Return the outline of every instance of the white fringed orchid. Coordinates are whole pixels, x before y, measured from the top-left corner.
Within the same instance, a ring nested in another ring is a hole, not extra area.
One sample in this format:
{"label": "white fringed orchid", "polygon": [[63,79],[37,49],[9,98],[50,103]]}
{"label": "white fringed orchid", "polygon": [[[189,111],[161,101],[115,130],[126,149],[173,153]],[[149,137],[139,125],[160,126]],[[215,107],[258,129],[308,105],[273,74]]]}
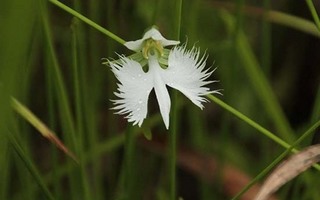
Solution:
{"label": "white fringed orchid", "polygon": [[204,85],[214,82],[205,80],[214,72],[204,69],[207,56],[200,57],[200,53],[199,49],[193,48],[190,50],[186,50],[186,45],[180,46],[175,46],[172,50],[164,49],[165,46],[175,45],[179,44],[179,41],[168,40],[163,37],[157,29],[153,28],[144,34],[142,39],[134,41],[126,42],[125,46],[130,49],[137,52],[131,58],[120,56],[120,60],[113,62],[109,62],[112,70],[119,82],[118,87],[118,92],[113,93],[121,99],[113,100],[115,106],[111,109],[118,110],[117,114],[126,115],[128,121],[141,126],[147,115],[148,107],[148,100],[150,92],[154,89],[159,106],[161,115],[164,123],[167,129],[169,128],[169,116],[171,103],[169,94],[166,86],[179,90],[196,105],[202,109],[203,107],[202,103],[206,101],[204,96],[211,93],[218,93],[218,91],[212,91]]}

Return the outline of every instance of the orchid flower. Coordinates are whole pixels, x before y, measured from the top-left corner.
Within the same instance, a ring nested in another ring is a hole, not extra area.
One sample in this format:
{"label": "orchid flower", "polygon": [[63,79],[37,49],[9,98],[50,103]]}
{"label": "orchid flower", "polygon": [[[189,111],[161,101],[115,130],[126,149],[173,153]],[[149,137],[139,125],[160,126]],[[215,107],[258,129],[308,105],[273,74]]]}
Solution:
{"label": "orchid flower", "polygon": [[203,109],[202,103],[206,101],[205,95],[212,93],[220,93],[217,91],[211,91],[206,85],[216,81],[208,81],[207,78],[212,74],[214,70],[204,69],[206,64],[207,56],[200,57],[200,50],[194,47],[190,50],[186,50],[186,45],[176,46],[171,50],[163,48],[167,46],[178,45],[180,41],[169,40],[165,39],[157,29],[152,28],[144,34],[143,38],[135,41],[129,41],[124,44],[127,48],[138,53],[130,57],[120,56],[118,61],[108,62],[112,71],[118,80],[118,91],[114,93],[119,99],[113,100],[114,106],[112,109],[117,110],[116,114],[125,115],[128,121],[140,127],[147,116],[148,106],[148,100],[150,92],[154,89],[159,106],[161,115],[166,128],[169,129],[169,116],[171,103],[168,91],[167,86],[178,90],[182,93],[201,109]]}

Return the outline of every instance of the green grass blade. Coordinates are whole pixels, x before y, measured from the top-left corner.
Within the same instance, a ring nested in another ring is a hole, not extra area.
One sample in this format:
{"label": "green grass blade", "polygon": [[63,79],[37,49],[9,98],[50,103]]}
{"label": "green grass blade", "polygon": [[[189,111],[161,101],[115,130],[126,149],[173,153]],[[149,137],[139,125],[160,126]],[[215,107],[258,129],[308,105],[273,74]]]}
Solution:
{"label": "green grass blade", "polygon": [[[238,57],[246,74],[251,82],[251,84],[264,106],[266,111],[269,115],[269,119],[271,119],[275,125],[276,128],[279,135],[288,141],[294,142],[294,133],[274,93],[269,82],[261,68],[255,56],[246,36],[242,30],[238,30],[235,40],[235,49],[236,47]],[[227,13],[220,13],[222,14],[227,26],[229,27],[229,30],[235,30],[234,19]]]}
{"label": "green grass blade", "polygon": [[306,0],[308,6],[313,18],[316,25],[319,31],[320,31],[320,20],[315,7],[312,0]]}
{"label": "green grass blade", "polygon": [[24,163],[27,168],[28,169],[43,192],[48,199],[53,200],[55,199],[49,190],[40,174],[34,165],[29,157],[28,157],[23,149],[18,143],[16,139],[12,133],[11,132],[7,132],[7,138],[10,142],[16,152]]}
{"label": "green grass blade", "polygon": [[[54,49],[53,44],[50,27],[49,25],[46,7],[43,5],[41,5],[41,12],[42,20],[47,48],[48,57],[52,63],[51,68],[46,68],[46,70],[50,70],[50,72],[54,78],[52,79],[55,92],[56,92],[56,98],[60,101],[57,101],[58,108],[60,117],[60,122],[62,126],[63,137],[65,137],[66,144],[72,149],[78,157],[82,157],[81,153],[78,135],[76,135],[74,121],[71,110],[70,103],[66,87],[62,77],[62,75],[58,61],[57,56]],[[70,182],[70,191],[72,199],[78,199],[84,196],[85,189],[83,188],[82,181],[83,175],[81,171],[81,167],[74,171],[71,171],[71,165],[69,165],[70,169],[70,173],[68,175]]]}
{"label": "green grass blade", "polygon": [[54,144],[70,157],[77,162],[78,162],[76,157],[75,156],[60,140],[55,134],[55,133],[48,128],[42,121],[31,112],[28,108],[23,105],[16,99],[12,97],[12,104],[11,104],[14,110],[19,114],[33,126],[42,134],[42,136],[46,138]]}
{"label": "green grass blade", "polygon": [[[217,104],[243,121],[251,126],[270,139],[274,141],[280,145],[285,148],[289,148],[290,146],[289,144],[274,134],[257,123],[240,112],[222,101],[216,97],[212,95],[207,95],[208,98],[213,102]],[[295,150],[297,149],[293,149],[293,152],[297,151]]]}
{"label": "green grass blade", "polygon": [[[268,173],[272,169],[287,156],[290,152],[294,151],[294,147],[296,146],[312,134],[320,125],[320,120],[313,125],[298,138],[294,143],[281,154],[275,159],[273,160],[271,164],[270,164],[253,179],[252,179],[250,183],[239,192],[232,200],[237,200],[255,184]],[[312,165],[318,170],[320,170],[320,165],[316,164],[317,165]]]}
{"label": "green grass blade", "polygon": [[269,113],[270,117],[273,121],[280,136],[289,141],[293,141],[294,135],[290,125],[271,87],[267,79],[262,71],[260,66],[254,55],[246,37],[242,32],[238,36],[236,43],[238,51],[239,56],[243,62],[243,66],[251,81],[252,85],[256,91],[266,108],[267,113]]}

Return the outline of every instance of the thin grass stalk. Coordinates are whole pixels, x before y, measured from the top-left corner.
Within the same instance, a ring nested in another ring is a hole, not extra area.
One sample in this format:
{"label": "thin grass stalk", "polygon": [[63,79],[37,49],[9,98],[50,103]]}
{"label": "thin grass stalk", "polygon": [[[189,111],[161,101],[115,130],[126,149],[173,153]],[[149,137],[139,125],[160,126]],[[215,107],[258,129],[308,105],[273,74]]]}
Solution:
{"label": "thin grass stalk", "polygon": [[[271,55],[272,55],[271,48],[272,41],[271,30],[271,24],[268,18],[267,14],[270,10],[270,0],[263,0],[263,10],[261,28],[261,37],[260,58],[261,68],[267,78],[270,78],[271,72],[271,64],[272,60]],[[271,146],[270,141],[263,138],[260,139],[262,145],[261,145],[263,149],[269,149]],[[262,123],[266,122],[267,124],[268,120],[265,116],[257,114],[256,117],[258,118],[255,120],[259,120],[261,117],[261,121]],[[272,155],[270,154],[266,156],[266,160],[267,159]]]}
{"label": "thin grass stalk", "polygon": [[[285,148],[288,149],[291,147],[292,147],[291,151],[294,153],[298,152],[298,150],[290,145],[290,144],[281,139],[271,132],[260,125],[243,114],[227,104],[222,101],[214,96],[210,94],[206,96],[209,98],[209,99],[217,104],[227,111],[231,113],[240,119],[245,122],[249,125],[254,128],[267,137],[280,145]],[[307,132],[308,136],[310,134],[309,131],[314,131],[315,128],[319,126],[317,122],[316,124],[311,127]],[[314,165],[314,168],[320,170],[320,165],[316,165],[318,164]],[[298,144],[301,142],[300,139],[299,139],[295,141],[300,141],[296,144]],[[305,139],[306,135],[302,138]]]}
{"label": "thin grass stalk", "polygon": [[51,200],[53,200],[55,199],[46,185],[42,177],[39,172],[34,165],[31,160],[22,147],[18,144],[17,140],[14,135],[14,133],[8,131],[5,133],[7,138],[10,142],[12,146],[25,165],[34,179],[41,189],[46,197]]}
{"label": "thin grass stalk", "polygon": [[314,20],[316,26],[319,31],[320,31],[320,22],[319,15],[318,15],[315,7],[312,0],[306,0],[306,2],[308,6],[312,16]]}
{"label": "thin grass stalk", "polygon": [[[170,179],[169,184],[169,190],[170,198],[171,200],[175,200],[177,197],[177,186],[176,177],[177,147],[177,140],[178,112],[178,105],[177,107],[178,101],[178,92],[175,90],[173,90],[171,95],[172,99],[171,112],[170,120],[169,139],[169,175]],[[175,18],[174,29],[175,39],[179,41],[180,39],[181,24],[182,10],[182,0],[176,0],[175,3]]]}
{"label": "thin grass stalk", "polygon": [[126,131],[125,150],[125,187],[126,199],[135,199],[136,195],[137,195],[135,191],[135,184],[136,163],[136,154],[135,156],[136,150],[136,141],[134,135],[133,128],[131,124],[130,125],[129,123]]}
{"label": "thin grass stalk", "polygon": [[[112,91],[116,91],[115,84],[109,84],[113,81],[115,81],[115,78],[109,67],[105,69],[104,73],[105,77],[101,80],[107,80],[107,84],[102,87],[104,87],[103,91],[107,91],[104,98],[106,99],[106,109],[109,109],[110,103],[109,99],[114,99],[114,95]],[[108,123],[107,127],[103,134],[108,135],[108,138],[112,138],[120,132],[118,124],[119,122],[114,116],[114,112],[107,112],[106,119],[106,123]],[[103,16],[106,18],[102,19],[107,21],[107,26],[112,30],[118,30],[117,22],[114,17],[116,15],[116,11],[114,9],[116,2],[112,1],[106,1],[107,13]],[[114,55],[117,44],[108,40],[106,43],[105,48],[106,56]],[[110,168],[109,170],[106,170],[107,178],[107,182],[112,183],[117,182],[117,174],[114,173],[114,169]],[[110,154],[108,158],[109,164],[112,166],[116,165],[119,159],[116,154]],[[117,187],[113,185],[108,188],[103,188],[104,193],[109,194],[110,197],[113,194]],[[94,142],[96,146],[93,146],[94,151],[93,154],[96,154],[95,147],[98,146],[100,141],[92,136],[91,140],[93,145]]]}
{"label": "thin grass stalk", "polygon": [[[197,107],[193,106],[189,108],[188,109],[188,122],[190,133],[190,142],[195,149],[200,152],[208,152],[208,148],[210,144],[207,142],[211,140],[210,139],[205,121],[205,118],[202,113]],[[199,196],[202,197],[199,199],[213,199],[212,194],[213,196],[212,187],[212,186],[201,178],[199,177],[198,176],[197,180],[200,186],[199,188],[200,192]],[[222,140],[218,139],[222,147],[223,145],[220,141]],[[223,135],[223,137],[227,137],[227,135]],[[220,181],[221,179],[217,180]]]}
{"label": "thin grass stalk", "polygon": [[[19,178],[23,184],[20,185],[22,191],[18,194],[22,196],[20,197],[28,200],[35,199],[36,195],[36,192],[32,191],[31,188],[32,184],[34,181],[34,176],[27,172],[30,171],[24,162],[23,160],[21,163],[21,160],[19,156],[18,156],[18,159],[13,159],[13,163],[16,167],[17,169],[16,173]],[[14,120],[12,117],[11,126],[9,129],[11,133],[11,134],[15,134],[14,137],[16,138],[17,144],[18,142],[21,148],[23,145],[23,148],[25,159],[32,163],[33,163],[32,156],[32,152],[30,147],[31,141],[31,139],[30,134],[17,134],[19,133],[30,132],[30,131],[24,122],[19,120]],[[17,157],[13,157],[13,158],[17,158]],[[25,184],[25,186],[22,185]]]}
{"label": "thin grass stalk", "polygon": [[[53,69],[52,69],[52,74],[55,78],[54,79],[54,85],[57,97],[59,99],[58,104],[60,114],[60,118],[62,123],[63,136],[65,137],[67,145],[72,149],[74,149],[75,154],[80,157],[79,153],[79,147],[77,143],[77,140],[75,136],[75,130],[73,120],[73,118],[71,114],[71,110],[65,85],[62,76],[57,58],[53,45],[52,39],[51,32],[48,20],[48,16],[46,7],[42,4],[45,3],[40,1],[40,7],[43,26],[45,35],[45,39],[47,44],[47,52],[51,59]],[[78,175],[81,174],[79,167],[77,172],[70,172],[68,175],[70,182],[70,190],[71,192],[70,197],[73,199],[78,199],[84,196],[84,190],[79,183],[81,183],[81,176]]]}
{"label": "thin grass stalk", "polygon": [[[30,145],[31,141],[28,126],[23,122],[14,118],[12,115],[10,104],[7,104],[8,97],[13,95],[22,98],[26,97],[26,90],[29,86],[28,81],[30,71],[26,70],[30,68],[30,58],[32,54],[29,52],[29,48],[33,47],[34,37],[33,29],[36,21],[36,11],[34,13],[35,1],[23,2],[16,0],[11,1],[3,2],[1,4],[2,13],[5,14],[1,18],[2,27],[0,31],[1,38],[0,41],[1,46],[0,55],[1,64],[0,77],[0,98],[4,100],[0,102],[3,106],[0,111],[3,116],[1,119],[1,130],[0,134],[3,140],[3,150],[0,154],[4,153],[4,159],[8,159],[4,165],[0,167],[4,170],[3,180],[4,188],[9,189],[5,193],[6,199],[12,198],[11,186],[9,183],[14,184],[18,190],[20,195],[25,195],[25,199],[34,199],[36,194],[30,191],[31,184],[34,183],[34,177],[28,173],[28,170],[21,159],[11,159],[11,155],[8,150],[15,150],[11,148],[8,149],[8,136],[6,139],[6,134],[15,134],[16,138],[23,147],[24,145],[25,155],[24,159],[32,162],[30,158]],[[16,174],[21,182],[16,181],[17,179],[11,177],[12,174]],[[8,133],[8,128],[16,130]],[[10,165],[11,168],[6,168]]]}
{"label": "thin grass stalk", "polygon": [[[32,177],[29,173],[22,174],[27,171],[24,165],[17,166],[13,161],[14,150],[10,144],[10,141],[7,136],[8,128],[17,127],[22,129],[19,123],[13,118],[11,108],[10,99],[12,95],[21,97],[25,97],[25,93],[21,92],[21,89],[28,88],[27,83],[26,69],[29,64],[28,59],[29,51],[33,41],[34,36],[32,31],[34,27],[36,18],[36,14],[34,10],[35,1],[26,1],[12,0],[1,2],[1,19],[0,42],[1,46],[0,51],[0,119],[1,123],[0,128],[0,188],[0,199],[9,199],[13,198],[12,189],[13,182],[14,183],[19,194],[23,194],[26,190],[25,189],[34,181]],[[29,143],[29,140],[23,140],[22,138],[30,139],[27,129],[23,129],[24,133],[19,136],[20,142]],[[19,176],[20,180],[25,180],[26,187],[18,187],[22,184],[19,184],[16,178],[12,178],[12,174],[15,174]],[[29,195],[31,199],[33,196]],[[35,193],[29,193],[33,195]]]}
{"label": "thin grass stalk", "polygon": [[[105,85],[101,85],[103,79],[104,81],[109,70],[102,69],[101,61],[99,56],[103,50],[102,46],[109,46],[108,44],[102,43],[102,45],[95,29],[90,29],[88,32],[89,48],[83,56],[88,55],[92,59],[87,59],[88,66],[92,66],[89,68],[92,72],[92,76],[86,78],[89,79],[92,85],[83,85],[85,93],[83,96],[84,100],[84,110],[87,115],[85,115],[87,137],[88,139],[88,145],[91,150],[98,144],[99,140],[99,136],[97,130],[98,129],[97,125],[98,117],[96,117],[96,113],[100,107],[97,107],[96,104],[101,96],[105,99]],[[102,157],[96,157],[92,163],[92,172],[94,189],[95,193],[95,197],[97,200],[102,199],[106,199],[105,194],[107,192],[103,183],[105,175],[103,175],[105,170],[102,164]],[[104,16],[108,10],[115,8],[113,7],[109,8],[109,6],[105,12],[105,7],[101,5],[103,3],[97,0],[90,1],[89,10],[89,14],[90,18],[97,22],[101,22],[101,12]],[[83,67],[81,72],[83,79],[81,80],[86,81],[84,76],[86,73],[85,68]],[[109,109],[108,104],[106,103],[102,106],[102,110],[106,110]],[[107,25],[111,28],[113,26]],[[108,3],[113,1],[107,1]],[[108,77],[107,80],[111,80]],[[113,85],[112,83],[107,85]],[[114,17],[111,19],[114,20]],[[109,42],[110,44],[113,42]],[[82,51],[83,53],[86,51]]]}
{"label": "thin grass stalk", "polygon": [[73,69],[73,73],[74,91],[74,95],[75,97],[74,102],[76,109],[76,122],[77,128],[76,126],[77,132],[77,143],[79,151],[80,165],[82,188],[84,189],[84,193],[85,199],[92,199],[86,173],[86,166],[83,160],[83,155],[84,151],[85,151],[83,142],[85,137],[84,134],[84,129],[83,124],[85,120],[84,119],[83,108],[82,103],[81,86],[80,77],[78,68],[81,68],[81,64],[78,63],[78,53],[79,55],[78,48],[78,44],[77,40],[78,40],[76,21],[71,28],[72,34],[72,47]]}
{"label": "thin grass stalk", "polygon": [[[312,134],[320,125],[320,120],[319,120],[306,131],[281,154],[275,159],[274,159],[272,163],[270,164],[261,172],[254,178],[253,178],[251,182],[238,193],[232,200],[237,200],[255,184],[268,173],[272,169],[283,160],[283,158],[287,156],[290,152],[294,152],[295,147],[304,140]],[[318,170],[320,170],[320,165],[312,165]]]}
{"label": "thin grass stalk", "polygon": [[237,39],[237,47],[239,55],[243,63],[243,66],[250,79],[252,84],[264,105],[266,106],[266,110],[269,114],[279,133],[279,135],[288,141],[292,142],[295,137],[292,129],[278,101],[269,83],[264,74],[259,66],[258,62],[255,57],[245,35],[242,32]]}
{"label": "thin grass stalk", "polygon": [[[47,106],[48,108],[49,126],[53,128],[51,129],[55,129],[56,125],[56,121],[55,117],[56,113],[55,112],[54,95],[52,75],[50,70],[46,70],[46,75],[45,73],[46,79],[46,87],[48,103]],[[53,179],[52,183],[53,187],[54,195],[57,199],[61,199],[62,197],[62,190],[60,178],[62,178],[58,176],[57,169],[59,168],[57,147],[53,146],[51,147],[52,163],[52,169]],[[46,54],[46,64],[44,65],[48,66],[51,65],[50,58],[48,58],[48,54]],[[51,67],[46,68],[50,69]]]}
{"label": "thin grass stalk", "polygon": [[[25,74],[28,48],[32,43],[32,28],[34,25],[35,15],[32,11],[34,5],[34,1],[24,2],[16,0],[1,2],[1,15],[0,43],[1,45],[0,52],[0,119],[1,123],[0,128],[0,199],[9,199],[13,196],[12,191],[18,192],[22,194],[24,191],[18,183],[16,188],[11,188],[17,177],[12,178],[12,174],[20,175],[19,168],[24,171],[20,173],[26,172],[24,165],[16,166],[14,164],[14,150],[11,146],[6,134],[8,134],[8,127],[17,125],[17,123],[12,116],[11,104],[9,104],[11,95],[21,95],[21,89],[25,79],[21,74]],[[26,184],[34,182],[28,172],[23,178],[26,178]],[[20,20],[25,19],[26,21]]]}
{"label": "thin grass stalk", "polygon": [[173,200],[177,198],[176,189],[176,157],[177,149],[176,151],[177,145],[177,94],[178,96],[177,91],[173,91],[171,96],[172,98],[171,112],[170,121],[169,138],[169,175],[170,179],[169,184],[170,192],[170,199]]}
{"label": "thin grass stalk", "polygon": [[70,108],[69,103],[68,97],[66,89],[59,66],[58,60],[54,49],[52,40],[51,31],[49,25],[47,13],[46,9],[43,4],[42,6],[41,4],[41,9],[43,22],[43,26],[45,34],[45,38],[47,43],[48,53],[52,63],[53,69],[52,68],[52,73],[55,77],[54,81],[54,88],[55,86],[58,94],[59,101],[59,105],[61,108],[62,113],[65,113],[61,117],[66,119],[67,121],[65,123],[67,131],[66,130],[66,135],[68,136],[72,135],[69,138],[74,148],[76,146],[76,142],[74,134],[75,134],[74,126],[73,125],[73,121]]}
{"label": "thin grass stalk", "polygon": [[135,181],[134,182],[135,164],[135,142],[136,142],[134,133],[133,129],[134,129],[131,124],[128,124],[124,134],[123,133],[124,151],[124,155],[122,165],[120,172],[120,174],[118,177],[117,188],[116,190],[114,199],[135,199],[136,194],[135,193],[134,187]]}
{"label": "thin grass stalk", "polygon": [[200,0],[192,0],[190,3],[189,8],[193,8],[189,10],[189,14],[187,16],[188,25],[189,26],[185,27],[188,35],[188,40],[191,41],[196,41],[199,39],[198,35],[200,31],[199,31],[197,27],[198,21],[199,12],[200,8]]}
{"label": "thin grass stalk", "polygon": [[[220,106],[224,109],[231,113],[240,119],[254,128],[266,136],[270,139],[274,141],[285,148],[289,148],[290,146],[289,144],[274,134],[257,123],[240,112],[222,101],[216,97],[212,95],[207,95],[208,98],[212,101]],[[294,152],[297,152],[295,151],[297,150],[293,149]]]}

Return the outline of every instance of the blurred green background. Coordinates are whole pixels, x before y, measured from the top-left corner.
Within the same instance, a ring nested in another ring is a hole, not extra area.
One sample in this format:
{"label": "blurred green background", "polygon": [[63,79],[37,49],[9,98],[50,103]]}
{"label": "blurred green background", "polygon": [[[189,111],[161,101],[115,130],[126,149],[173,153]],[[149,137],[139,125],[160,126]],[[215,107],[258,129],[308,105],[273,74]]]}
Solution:
{"label": "blurred green background", "polygon": [[[141,132],[146,131],[127,123],[123,116],[113,115],[111,99],[115,99],[116,80],[108,66],[102,64],[102,58],[117,59],[117,54],[132,55],[128,49],[48,1],[42,0],[2,0],[0,9],[0,199],[168,199],[168,181],[166,149],[167,132],[160,118],[156,99],[152,92],[149,101],[149,116],[145,124],[151,131],[154,138],[150,141],[145,139]],[[241,1],[184,0],[182,8],[180,41],[190,47],[195,46],[200,47],[202,53],[208,54],[207,67],[217,68],[211,79],[220,81],[211,85],[212,89],[222,89],[223,96],[216,96],[249,117],[290,144],[319,119],[320,109],[320,53],[320,33],[317,29],[306,1]],[[231,199],[239,190],[231,192],[232,187],[224,175],[227,165],[239,174],[254,178],[285,149],[214,103],[206,103],[203,112],[180,93],[178,99],[178,155],[177,194],[184,199]],[[160,0],[130,0],[86,1],[60,1],[127,41],[139,39],[147,28],[155,24],[167,39],[174,38],[175,22],[175,2]],[[78,165],[42,136],[20,116],[12,111],[10,97],[14,97],[25,105],[61,138],[64,143],[79,159]],[[281,189],[277,194],[279,199],[320,199],[318,170],[310,170]],[[309,136],[299,147],[309,146],[314,136]],[[123,132],[130,132],[135,136],[128,142]],[[128,158],[125,152],[129,144],[133,150]],[[319,13],[320,1],[314,1],[315,8]],[[211,167],[209,160],[214,160],[215,166]],[[238,180],[235,175],[234,182]]]}

